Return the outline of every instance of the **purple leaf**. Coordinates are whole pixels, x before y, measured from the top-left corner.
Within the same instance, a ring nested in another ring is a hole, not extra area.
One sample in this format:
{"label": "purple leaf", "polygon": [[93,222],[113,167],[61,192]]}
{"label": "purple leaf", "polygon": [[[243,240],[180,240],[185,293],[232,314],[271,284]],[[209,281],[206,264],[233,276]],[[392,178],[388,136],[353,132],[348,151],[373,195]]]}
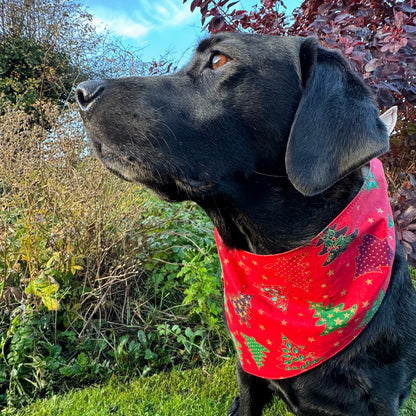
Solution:
{"label": "purple leaf", "polygon": [[192,12],[196,9],[195,8],[200,6],[202,2],[202,0],[193,0],[190,7],[191,12]]}
{"label": "purple leaf", "polygon": [[403,216],[403,218],[408,221],[411,222],[416,219],[416,207],[410,206],[404,211]]}
{"label": "purple leaf", "polygon": [[350,15],[346,13],[342,13],[338,15],[337,15],[334,20],[335,23],[338,24],[342,22],[348,18],[349,16]]}
{"label": "purple leaf", "polygon": [[415,243],[416,241],[416,234],[410,231],[406,230],[402,232],[403,239],[408,242],[411,243]]}
{"label": "purple leaf", "polygon": [[402,25],[403,30],[407,33],[415,33],[416,31],[416,26],[406,25]]}
{"label": "purple leaf", "polygon": [[375,70],[375,69],[381,65],[382,65],[382,61],[381,60],[376,58],[369,61],[365,66],[365,71],[367,72],[371,72]]}
{"label": "purple leaf", "polygon": [[413,249],[411,245],[405,241],[402,240],[402,244],[407,255],[411,254],[413,251]]}
{"label": "purple leaf", "polygon": [[407,4],[408,3],[404,3],[401,5],[401,9],[405,12],[412,13],[416,12],[416,9],[414,9]]}

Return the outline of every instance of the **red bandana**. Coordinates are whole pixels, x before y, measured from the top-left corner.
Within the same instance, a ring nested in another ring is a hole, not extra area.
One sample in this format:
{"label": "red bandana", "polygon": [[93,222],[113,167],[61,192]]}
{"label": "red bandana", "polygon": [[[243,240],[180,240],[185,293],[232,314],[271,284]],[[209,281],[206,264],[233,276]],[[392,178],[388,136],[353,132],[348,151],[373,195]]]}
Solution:
{"label": "red bandana", "polygon": [[395,233],[382,165],[378,159],[373,159],[365,182],[357,195],[338,217],[308,244],[285,253],[274,255],[256,255],[240,250],[227,250],[215,229],[215,236],[224,274],[225,308],[227,321],[243,369],[248,373],[268,379],[280,379],[292,377],[316,366],[333,356],[355,339],[374,315],[383,299],[389,283],[395,250]]}

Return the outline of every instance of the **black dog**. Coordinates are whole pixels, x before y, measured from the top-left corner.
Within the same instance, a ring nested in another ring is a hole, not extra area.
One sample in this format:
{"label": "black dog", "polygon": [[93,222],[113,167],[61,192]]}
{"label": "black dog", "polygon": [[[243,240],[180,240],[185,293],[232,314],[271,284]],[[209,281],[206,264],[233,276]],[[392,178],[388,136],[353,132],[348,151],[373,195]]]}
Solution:
{"label": "black dog", "polygon": [[[220,34],[202,41],[189,64],[175,74],[161,77],[131,78],[85,82],[78,87],[77,97],[90,142],[96,154],[111,171],[128,180],[141,182],[168,200],[193,200],[202,206],[211,218],[226,248],[242,250],[261,255],[281,253],[306,244],[326,228],[354,198],[362,187],[369,160],[388,151],[388,134],[381,121],[372,95],[338,52],[322,49],[314,38],[285,38],[238,34]],[[397,246],[389,287],[377,312],[357,338],[338,354],[301,374],[280,380],[270,380],[247,373],[238,359],[237,371],[240,393],[229,410],[229,415],[258,416],[274,392],[281,396],[297,416],[394,416],[410,391],[416,368],[416,296],[400,246]],[[344,279],[342,273],[333,279]]]}

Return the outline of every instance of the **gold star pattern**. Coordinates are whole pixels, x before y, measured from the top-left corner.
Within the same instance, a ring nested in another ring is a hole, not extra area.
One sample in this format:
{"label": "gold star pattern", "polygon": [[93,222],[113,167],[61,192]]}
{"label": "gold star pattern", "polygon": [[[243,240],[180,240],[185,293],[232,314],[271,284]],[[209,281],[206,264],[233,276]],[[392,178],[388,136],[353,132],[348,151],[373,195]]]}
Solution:
{"label": "gold star pattern", "polygon": [[289,257],[285,257],[279,258],[279,260],[269,264],[265,264],[264,268],[268,270],[278,278],[284,277],[285,282],[296,288],[299,288],[309,292],[309,287],[312,280],[310,267],[310,263],[304,260],[311,253],[307,252],[303,252]]}
{"label": "gold star pattern", "polygon": [[382,272],[381,266],[389,266],[392,264],[394,253],[390,247],[387,239],[380,239],[371,234],[365,234],[362,239],[362,243],[358,248],[359,255],[355,258],[356,268],[354,279],[371,272],[380,273]]}
{"label": "gold star pattern", "polygon": [[354,316],[357,311],[357,305],[353,305],[353,306],[344,310],[344,303],[338,304],[335,308],[331,304],[324,306],[323,303],[316,303],[310,302],[310,309],[315,309],[315,314],[312,316],[315,318],[319,317],[319,319],[315,325],[317,326],[324,325],[325,328],[321,335],[327,335],[333,332],[341,329],[345,327],[350,319]]}

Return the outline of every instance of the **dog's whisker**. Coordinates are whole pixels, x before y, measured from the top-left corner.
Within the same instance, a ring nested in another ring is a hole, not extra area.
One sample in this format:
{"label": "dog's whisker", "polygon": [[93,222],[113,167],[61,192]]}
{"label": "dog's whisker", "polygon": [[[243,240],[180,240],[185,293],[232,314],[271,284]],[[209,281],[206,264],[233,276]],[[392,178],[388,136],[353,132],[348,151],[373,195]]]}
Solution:
{"label": "dog's whisker", "polygon": [[252,170],[253,173],[264,176],[268,177],[277,178],[286,178],[289,176],[285,175],[277,175],[269,174],[261,172],[254,170]]}

